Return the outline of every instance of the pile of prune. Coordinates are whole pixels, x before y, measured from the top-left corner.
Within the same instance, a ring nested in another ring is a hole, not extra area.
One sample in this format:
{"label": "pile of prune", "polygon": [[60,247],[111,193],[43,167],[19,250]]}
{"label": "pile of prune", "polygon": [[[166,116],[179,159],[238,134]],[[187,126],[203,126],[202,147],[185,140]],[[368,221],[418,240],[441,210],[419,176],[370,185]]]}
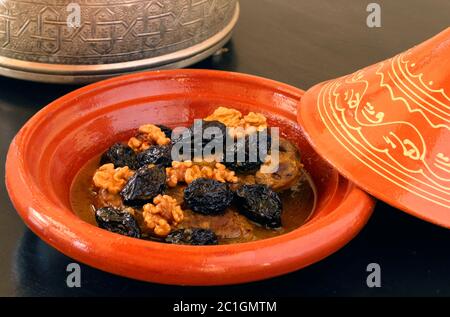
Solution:
{"label": "pile of prune", "polygon": [[102,165],[108,163],[113,163],[115,168],[120,167],[128,166],[129,168],[134,169],[137,167],[136,155],[134,151],[128,146],[124,144],[120,143],[116,143],[109,148],[102,156],[100,162]]}
{"label": "pile of prune", "polygon": [[269,228],[277,228],[281,226],[281,221],[282,203],[278,194],[265,185],[259,184],[253,185],[243,185],[238,188],[235,193],[236,201],[239,212],[251,220]]}
{"label": "pile of prune", "polygon": [[100,228],[105,229],[112,232],[131,237],[140,238],[141,234],[138,224],[134,217],[128,212],[117,208],[109,207],[104,207],[96,210],[95,214],[95,218],[97,223]]}
{"label": "pile of prune", "polygon": [[152,201],[152,199],[163,192],[166,187],[166,176],[164,168],[161,166],[157,165],[151,167],[145,166],[138,169],[125,185],[120,194],[125,204],[131,206],[138,206]]}
{"label": "pile of prune", "polygon": [[[230,169],[239,173],[251,173],[257,171],[263,163],[271,147],[271,139],[267,129],[250,135],[246,135],[244,140],[237,140],[232,144],[226,146],[226,155],[224,158],[224,164]],[[261,152],[260,147],[265,146],[265,150]],[[261,140],[266,140],[265,144]]]}
{"label": "pile of prune", "polygon": [[188,207],[194,211],[206,215],[217,215],[222,214],[231,203],[233,199],[233,194],[226,183],[222,183],[213,179],[199,178],[196,179],[185,188],[184,193],[184,200]]}
{"label": "pile of prune", "polygon": [[[167,145],[152,145],[147,150],[137,153],[126,144],[117,143],[110,147],[101,157],[101,164],[113,163],[116,168],[127,166],[135,171],[120,192],[121,197],[125,206],[140,207],[145,204],[153,201],[156,196],[163,193],[166,189],[166,177],[165,168],[172,165],[172,149],[178,141],[188,145],[189,153],[189,159],[193,159],[194,148],[201,149],[203,155],[206,147],[221,149],[220,161],[228,168],[239,173],[252,173],[258,171],[265,160],[270,151],[272,141],[268,130],[256,132],[239,139],[235,138],[231,145],[227,145],[227,127],[219,121],[209,121],[201,120],[201,130],[196,126],[199,122],[194,123],[189,129],[189,135],[177,135],[169,128],[162,125],[157,125],[172,142]],[[281,226],[282,203],[278,194],[264,184],[240,185],[231,185],[207,178],[197,178],[184,189],[184,206],[194,212],[209,216],[221,215],[234,202],[239,213],[252,221],[268,228],[277,228]],[[104,207],[96,210],[95,217],[98,226],[109,231],[132,237],[141,238],[141,232],[135,217],[125,208]],[[214,232],[208,229],[196,228],[185,228],[172,231],[163,241],[173,244],[192,245],[213,245],[218,244],[218,237]],[[261,182],[262,175],[255,178]],[[285,172],[293,174],[291,169]],[[265,150],[259,151],[262,146]],[[209,134],[204,132],[214,132]]]}
{"label": "pile of prune", "polygon": [[207,229],[195,228],[191,228],[187,229],[179,229],[172,232],[165,238],[165,242],[173,244],[194,245],[214,245],[218,244],[218,239],[216,235],[213,231]]}
{"label": "pile of prune", "polygon": [[151,164],[157,165],[161,165],[166,167],[171,166],[172,161],[171,152],[172,147],[169,145],[153,145],[148,149],[144,151],[137,154],[136,157],[137,166],[142,167]]}

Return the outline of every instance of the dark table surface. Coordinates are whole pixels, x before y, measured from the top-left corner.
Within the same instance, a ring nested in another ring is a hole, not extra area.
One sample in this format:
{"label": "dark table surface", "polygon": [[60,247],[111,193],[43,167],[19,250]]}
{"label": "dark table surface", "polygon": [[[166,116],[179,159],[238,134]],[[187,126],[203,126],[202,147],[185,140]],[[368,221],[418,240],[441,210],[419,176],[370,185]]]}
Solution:
{"label": "dark table surface", "polygon": [[[82,288],[67,288],[66,283],[66,266],[73,261],[47,245],[26,228],[12,206],[2,181],[0,195],[0,294],[5,296],[142,295],[148,296],[215,295],[360,296],[403,296],[407,295],[438,296],[450,295],[450,231],[419,220],[379,201],[372,217],[359,235],[345,247],[325,260],[299,271],[274,279],[242,285],[222,287],[180,287],[151,284],[122,278],[81,265]],[[241,0],[241,18],[226,53],[201,62],[193,67],[228,70],[254,74],[277,80],[305,89],[318,82],[349,73],[361,67],[389,57],[422,41],[448,26],[450,11],[450,0],[415,0],[377,1],[381,6],[382,28],[368,28],[366,24],[366,6],[373,1],[351,0]],[[77,87],[39,84],[0,77],[0,168],[3,176],[6,152],[10,141],[25,121],[43,106]],[[381,266],[381,288],[368,288],[366,284],[366,266],[373,261]]]}

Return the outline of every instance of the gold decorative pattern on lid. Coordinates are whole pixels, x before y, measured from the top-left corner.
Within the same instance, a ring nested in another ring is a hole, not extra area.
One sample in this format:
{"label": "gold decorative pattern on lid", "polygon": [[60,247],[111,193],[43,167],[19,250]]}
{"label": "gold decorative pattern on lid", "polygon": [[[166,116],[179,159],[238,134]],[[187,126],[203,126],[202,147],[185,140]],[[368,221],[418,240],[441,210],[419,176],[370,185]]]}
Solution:
{"label": "gold decorative pattern on lid", "polygon": [[[343,173],[372,194],[396,206],[423,218],[450,227],[450,28],[436,37],[414,48],[392,58],[346,76],[320,84],[307,92],[300,107],[301,112],[299,119],[304,122],[306,130],[319,152]],[[440,213],[446,213],[443,220]]]}

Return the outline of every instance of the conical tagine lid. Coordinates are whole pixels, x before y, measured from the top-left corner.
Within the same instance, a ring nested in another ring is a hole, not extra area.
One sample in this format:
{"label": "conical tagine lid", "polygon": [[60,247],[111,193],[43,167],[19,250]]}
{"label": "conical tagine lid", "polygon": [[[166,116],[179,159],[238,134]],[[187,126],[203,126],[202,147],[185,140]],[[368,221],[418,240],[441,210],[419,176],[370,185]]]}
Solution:
{"label": "conical tagine lid", "polygon": [[450,228],[450,28],[431,39],[411,49],[392,58],[346,76],[319,84],[307,91],[299,105],[298,119],[316,150],[345,176],[374,196],[396,207],[425,220]]}

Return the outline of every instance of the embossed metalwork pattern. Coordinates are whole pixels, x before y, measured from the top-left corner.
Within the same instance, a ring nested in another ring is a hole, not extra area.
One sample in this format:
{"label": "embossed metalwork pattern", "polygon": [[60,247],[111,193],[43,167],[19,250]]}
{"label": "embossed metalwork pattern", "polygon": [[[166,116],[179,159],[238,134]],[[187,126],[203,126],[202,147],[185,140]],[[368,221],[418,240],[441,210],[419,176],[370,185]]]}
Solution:
{"label": "embossed metalwork pattern", "polygon": [[[201,42],[217,33],[228,24],[233,15],[237,0],[159,0],[155,1],[121,0],[2,0],[0,4],[0,56],[16,59],[42,63],[80,65],[87,65],[117,63],[155,57],[181,50]],[[67,25],[67,5],[72,2],[79,3],[81,10],[80,27],[72,28]]]}

